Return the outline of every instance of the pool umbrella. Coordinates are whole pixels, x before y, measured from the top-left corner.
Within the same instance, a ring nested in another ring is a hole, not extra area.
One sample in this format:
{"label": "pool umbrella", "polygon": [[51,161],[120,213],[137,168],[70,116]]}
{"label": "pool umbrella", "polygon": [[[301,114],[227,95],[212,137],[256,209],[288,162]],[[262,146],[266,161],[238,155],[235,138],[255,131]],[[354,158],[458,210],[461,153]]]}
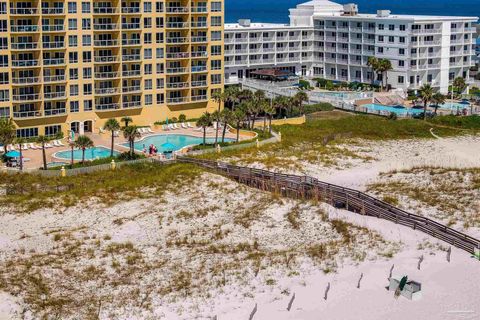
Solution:
{"label": "pool umbrella", "polygon": [[169,142],[166,142],[161,145],[161,147],[166,151],[172,151],[176,150],[177,147],[173,144]]}
{"label": "pool umbrella", "polygon": [[20,157],[20,152],[18,151],[12,150],[14,151],[10,151],[5,154],[6,157],[15,158]]}

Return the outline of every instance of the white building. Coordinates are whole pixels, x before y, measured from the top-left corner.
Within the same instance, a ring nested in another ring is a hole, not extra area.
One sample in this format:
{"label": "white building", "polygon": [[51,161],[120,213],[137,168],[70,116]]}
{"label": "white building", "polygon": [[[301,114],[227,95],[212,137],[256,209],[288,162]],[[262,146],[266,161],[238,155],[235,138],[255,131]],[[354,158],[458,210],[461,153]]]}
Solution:
{"label": "white building", "polygon": [[406,89],[417,89],[426,82],[446,93],[450,81],[459,76],[469,79],[468,69],[474,64],[475,32],[474,23],[479,19],[475,17],[396,15],[387,10],[380,10],[375,14],[359,14],[355,4],[343,5],[324,0],[314,0],[290,9],[290,24],[251,23],[247,20],[241,20],[236,24],[225,24],[225,72],[227,84],[237,83],[239,79],[248,77],[251,71],[267,68],[290,70],[298,75],[346,81],[372,82],[372,70],[366,65],[369,56],[390,59],[394,69],[388,73],[388,84],[394,87]]}

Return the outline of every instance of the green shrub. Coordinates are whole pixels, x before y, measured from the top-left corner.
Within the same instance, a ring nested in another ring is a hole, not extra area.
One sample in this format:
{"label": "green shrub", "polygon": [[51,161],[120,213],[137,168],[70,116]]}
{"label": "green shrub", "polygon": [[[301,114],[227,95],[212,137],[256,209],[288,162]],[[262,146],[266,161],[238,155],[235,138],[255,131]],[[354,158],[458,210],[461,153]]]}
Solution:
{"label": "green shrub", "polygon": [[314,112],[325,111],[331,111],[335,109],[335,108],[332,104],[328,103],[316,103],[318,104],[308,105],[304,106],[304,110],[305,114],[316,113]]}
{"label": "green shrub", "polygon": [[308,90],[312,89],[311,85],[310,85],[309,81],[305,80],[299,80],[299,85],[298,85],[300,89]]}

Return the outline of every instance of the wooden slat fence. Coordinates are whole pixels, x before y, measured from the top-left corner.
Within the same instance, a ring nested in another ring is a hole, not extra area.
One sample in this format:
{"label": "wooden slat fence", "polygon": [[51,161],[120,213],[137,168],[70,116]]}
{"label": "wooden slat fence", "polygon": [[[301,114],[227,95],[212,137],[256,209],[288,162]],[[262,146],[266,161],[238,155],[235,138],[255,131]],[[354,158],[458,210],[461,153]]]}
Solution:
{"label": "wooden slat fence", "polygon": [[275,192],[283,196],[298,199],[310,199],[328,203],[338,208],[343,208],[352,212],[384,219],[423,232],[473,254],[478,254],[480,247],[480,240],[474,238],[428,218],[407,212],[362,192],[320,181],[314,177],[283,174],[253,168],[231,165],[226,163],[180,156],[176,161],[196,164],[215,171],[246,185],[265,191]]}

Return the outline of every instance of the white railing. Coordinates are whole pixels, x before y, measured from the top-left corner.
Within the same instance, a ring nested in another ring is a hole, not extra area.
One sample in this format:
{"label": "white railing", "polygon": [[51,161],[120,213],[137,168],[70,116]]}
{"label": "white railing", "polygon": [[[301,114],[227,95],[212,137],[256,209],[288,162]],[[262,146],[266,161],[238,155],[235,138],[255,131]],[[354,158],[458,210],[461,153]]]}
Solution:
{"label": "white railing", "polygon": [[167,73],[172,74],[183,73],[187,73],[189,72],[189,68],[187,67],[180,67],[176,68],[168,68],[166,69]]}
{"label": "white railing", "polygon": [[183,97],[181,97],[167,98],[167,103],[171,104],[184,103],[189,101],[189,97],[187,96]]}
{"label": "white railing", "polygon": [[192,51],[191,54],[192,58],[197,58],[208,57],[208,52],[206,51]]}
{"label": "white railing", "polygon": [[62,92],[48,92],[44,93],[44,99],[51,99],[62,98],[66,98],[66,92],[64,91]]}
{"label": "white railing", "polygon": [[119,77],[119,73],[117,72],[95,72],[94,76],[96,77],[94,78],[114,78]]}
{"label": "white railing", "polygon": [[173,83],[167,83],[166,87],[170,89],[189,88],[189,82],[175,82]]}
{"label": "white railing", "polygon": [[115,14],[117,13],[117,9],[112,7],[95,7],[94,5],[93,9],[93,13],[96,14]]}
{"label": "white railing", "polygon": [[115,62],[119,60],[117,56],[95,56],[94,58],[94,62],[101,63]]}
{"label": "white railing", "polygon": [[192,87],[203,87],[208,85],[207,82],[208,81],[203,80],[205,81],[192,81],[191,84]]}
{"label": "white railing", "polygon": [[95,109],[98,111],[106,111],[111,110],[120,109],[120,105],[117,103],[113,103],[109,104],[101,104],[95,105]]}
{"label": "white railing", "polygon": [[118,24],[114,23],[94,23],[94,30],[117,30],[118,28]]}
{"label": "white railing", "polygon": [[65,81],[65,75],[54,75],[52,76],[44,75],[44,82],[56,82]]}
{"label": "white railing", "polygon": [[53,49],[64,48],[65,46],[64,42],[56,41],[58,42],[43,42],[43,48],[46,49]]}
{"label": "white railing", "polygon": [[35,8],[10,8],[10,14],[15,15],[36,15],[37,13],[37,9]]}
{"label": "white railing", "polygon": [[96,88],[95,90],[95,94],[102,95],[111,95],[119,93],[119,88],[117,87],[115,88]]}
{"label": "white railing", "polygon": [[15,67],[28,67],[39,66],[40,64],[38,60],[12,60],[12,66]]}
{"label": "white railing", "polygon": [[132,101],[128,102],[123,102],[122,105],[123,108],[131,108],[140,107],[142,106],[141,101]]}
{"label": "white railing", "polygon": [[35,93],[33,94],[14,94],[13,97],[13,101],[33,101],[38,100],[42,97],[41,96],[39,93]]}
{"label": "white railing", "polygon": [[42,14],[45,15],[49,15],[64,14],[64,8],[42,8]]}
{"label": "white railing", "polygon": [[141,71],[139,70],[131,70],[127,71],[122,71],[122,76],[124,77],[137,76],[141,76]]}
{"label": "white railing", "polygon": [[141,87],[139,86],[130,86],[126,87],[123,87],[122,90],[123,93],[140,92],[141,91]]}
{"label": "white railing", "polygon": [[44,115],[47,116],[53,116],[66,114],[66,108],[59,108],[55,109],[48,109],[44,110]]}
{"label": "white railing", "polygon": [[[170,52],[166,54],[166,58],[169,59],[181,59],[188,58],[190,57],[190,53],[186,52],[174,52],[170,53]],[[193,52],[192,55],[193,57]]]}
{"label": "white railing", "polygon": [[110,39],[112,40],[94,40],[94,46],[118,46],[118,41],[116,40]]}
{"label": "white railing", "polygon": [[26,78],[12,78],[13,85],[14,84],[28,84],[39,83],[40,81],[40,77],[30,77]]}
{"label": "white railing", "polygon": [[187,22],[167,22],[166,25],[167,28],[189,28],[189,23]]}
{"label": "white railing", "polygon": [[208,100],[208,99],[207,95],[193,95],[195,96],[191,96],[191,101],[204,101]]}

